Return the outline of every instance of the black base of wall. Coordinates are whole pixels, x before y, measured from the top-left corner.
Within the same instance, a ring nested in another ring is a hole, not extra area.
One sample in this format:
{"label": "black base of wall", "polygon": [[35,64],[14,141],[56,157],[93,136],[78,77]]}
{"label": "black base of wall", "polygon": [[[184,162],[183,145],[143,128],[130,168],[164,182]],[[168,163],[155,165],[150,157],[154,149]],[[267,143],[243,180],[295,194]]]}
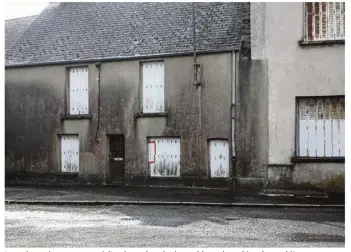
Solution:
{"label": "black base of wall", "polygon": [[105,185],[132,185],[136,186],[140,185],[145,186],[190,187],[203,187],[233,190],[233,178],[224,179],[190,176],[185,176],[177,178],[160,178],[137,176],[130,178],[125,181],[111,181],[102,174],[97,174],[59,173],[37,173],[21,172],[5,171],[5,185],[14,185],[35,184],[39,186],[42,185]]}

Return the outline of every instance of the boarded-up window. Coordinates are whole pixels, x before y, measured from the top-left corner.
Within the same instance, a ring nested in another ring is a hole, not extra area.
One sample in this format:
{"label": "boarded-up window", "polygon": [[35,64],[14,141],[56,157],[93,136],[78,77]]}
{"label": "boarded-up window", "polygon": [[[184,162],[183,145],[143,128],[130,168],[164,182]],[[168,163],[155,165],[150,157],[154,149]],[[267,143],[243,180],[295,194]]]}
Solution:
{"label": "boarded-up window", "polygon": [[149,63],[143,63],[142,68],[142,73],[143,95],[143,113],[160,113],[164,112],[164,62],[151,62]]}
{"label": "boarded-up window", "polygon": [[88,85],[88,67],[78,67],[76,68],[69,68],[69,94],[70,98],[69,102],[70,106],[70,110],[69,111],[71,115],[88,114],[89,109],[88,94],[89,90]]}
{"label": "boarded-up window", "polygon": [[60,140],[61,144],[61,171],[64,172],[75,172],[73,173],[79,172],[79,139],[78,135],[62,135]]}
{"label": "boarded-up window", "polygon": [[298,131],[298,155],[301,157],[345,157],[345,97],[318,97],[316,98],[298,98],[298,116],[299,120]]}
{"label": "boarded-up window", "polygon": [[209,159],[210,171],[211,177],[224,178],[230,177],[229,176],[229,144],[227,140],[210,140],[209,143]]}
{"label": "boarded-up window", "polygon": [[148,141],[148,159],[150,170],[150,177],[180,177],[180,138],[150,138]]}
{"label": "boarded-up window", "polygon": [[305,4],[306,26],[306,39],[309,41],[338,40],[345,40],[345,2],[310,2]]}

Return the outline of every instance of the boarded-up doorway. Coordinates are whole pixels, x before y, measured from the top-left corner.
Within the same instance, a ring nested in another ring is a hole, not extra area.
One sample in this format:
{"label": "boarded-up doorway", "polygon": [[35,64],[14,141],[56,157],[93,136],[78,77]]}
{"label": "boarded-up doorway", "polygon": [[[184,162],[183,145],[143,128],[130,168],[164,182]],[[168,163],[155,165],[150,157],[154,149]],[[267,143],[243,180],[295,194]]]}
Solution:
{"label": "boarded-up doorway", "polygon": [[77,135],[61,135],[61,140],[60,138],[61,146],[61,171],[64,172],[78,173],[79,171],[79,136]]}
{"label": "boarded-up doorway", "polygon": [[124,180],[124,169],[125,148],[125,144],[124,135],[109,135],[109,172],[110,180],[113,181],[119,181]]}
{"label": "boarded-up doorway", "polygon": [[227,140],[210,140],[209,143],[209,154],[210,174],[212,178],[228,178],[229,176],[229,144]]}

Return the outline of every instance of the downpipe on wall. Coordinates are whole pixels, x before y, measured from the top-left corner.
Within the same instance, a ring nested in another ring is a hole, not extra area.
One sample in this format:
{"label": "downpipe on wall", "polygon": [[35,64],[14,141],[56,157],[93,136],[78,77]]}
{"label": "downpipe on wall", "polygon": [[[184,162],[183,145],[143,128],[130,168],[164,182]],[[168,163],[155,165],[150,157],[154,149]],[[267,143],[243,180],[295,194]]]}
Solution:
{"label": "downpipe on wall", "polygon": [[202,110],[201,91],[201,84],[200,80],[201,72],[201,65],[197,63],[196,44],[196,23],[195,18],[196,20],[195,11],[195,4],[193,1],[192,6],[192,15],[193,23],[192,21],[193,28],[192,26],[193,32],[193,68],[194,80],[193,84],[197,87],[198,95],[199,116],[199,141],[201,144],[202,126]]}
{"label": "downpipe on wall", "polygon": [[[97,125],[95,137],[95,141],[98,145],[101,141],[101,140],[98,136],[100,129],[101,108],[101,86],[100,82],[101,70],[101,63],[99,62],[95,64],[95,65],[98,70],[97,82],[98,90],[98,102],[97,117]],[[103,185],[106,185],[107,175],[105,171],[103,174]]]}

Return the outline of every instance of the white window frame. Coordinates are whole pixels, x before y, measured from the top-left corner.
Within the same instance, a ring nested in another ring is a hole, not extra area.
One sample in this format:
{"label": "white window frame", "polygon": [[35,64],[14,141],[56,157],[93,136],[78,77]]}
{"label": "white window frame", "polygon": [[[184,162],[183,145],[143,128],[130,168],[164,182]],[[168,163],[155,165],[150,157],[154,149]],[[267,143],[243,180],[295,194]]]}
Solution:
{"label": "white window frame", "polygon": [[[345,40],[345,2],[314,2],[312,3],[304,3],[305,23],[304,21],[305,33],[305,41],[326,41]],[[312,21],[312,27],[309,31],[309,25],[308,21],[309,19],[309,15],[311,15]],[[308,11],[307,4],[312,4],[311,14]],[[326,10],[324,13],[322,10],[324,5]]]}
{"label": "white window frame", "polygon": [[164,65],[164,61],[153,61],[151,62],[141,62],[142,84],[142,105],[141,103],[142,109],[142,113],[148,114],[161,113],[165,113],[165,88]]}
{"label": "white window frame", "polygon": [[345,96],[331,96],[329,97],[297,97],[297,114],[296,118],[297,122],[296,135],[297,133],[296,144],[296,151],[297,157],[304,158],[345,158]]}
{"label": "white window frame", "polygon": [[81,66],[79,67],[72,67],[68,68],[69,88],[69,107],[68,111],[70,115],[89,115],[89,71],[87,66]]}

